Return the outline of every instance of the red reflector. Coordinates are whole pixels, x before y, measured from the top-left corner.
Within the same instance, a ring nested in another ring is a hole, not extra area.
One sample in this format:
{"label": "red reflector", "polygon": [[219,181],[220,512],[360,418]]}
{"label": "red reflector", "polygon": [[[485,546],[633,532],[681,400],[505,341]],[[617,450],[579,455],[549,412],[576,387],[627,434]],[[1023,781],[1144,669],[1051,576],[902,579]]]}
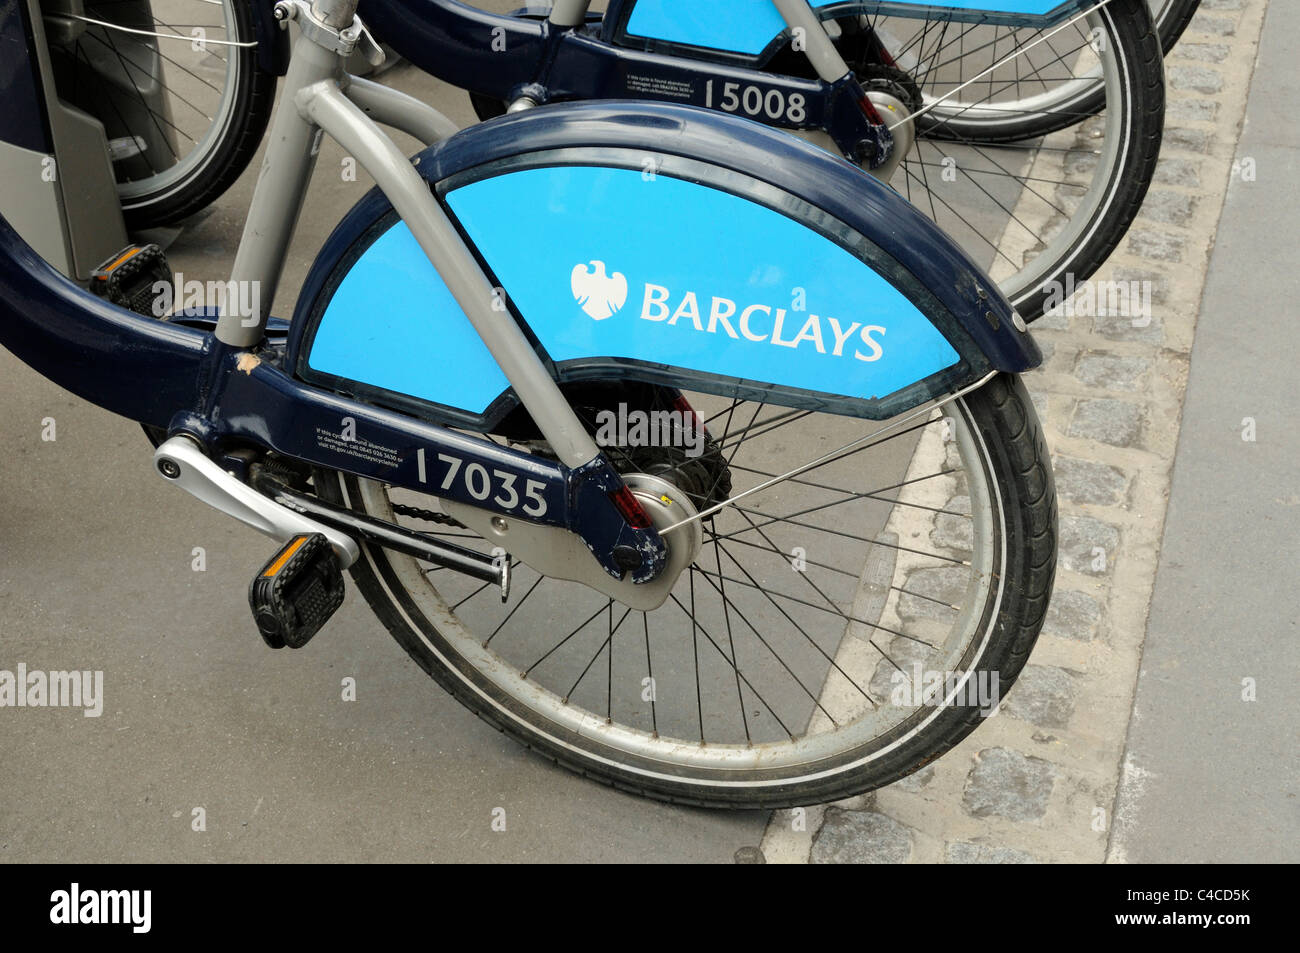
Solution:
{"label": "red reflector", "polygon": [[626,485],[609,493],[609,497],[630,527],[638,529],[645,529],[650,528],[652,524],[649,516],[644,509],[641,503]]}
{"label": "red reflector", "polygon": [[865,115],[871,124],[876,125],[882,125],[883,121],[869,97],[864,94],[859,100],[859,104]]}

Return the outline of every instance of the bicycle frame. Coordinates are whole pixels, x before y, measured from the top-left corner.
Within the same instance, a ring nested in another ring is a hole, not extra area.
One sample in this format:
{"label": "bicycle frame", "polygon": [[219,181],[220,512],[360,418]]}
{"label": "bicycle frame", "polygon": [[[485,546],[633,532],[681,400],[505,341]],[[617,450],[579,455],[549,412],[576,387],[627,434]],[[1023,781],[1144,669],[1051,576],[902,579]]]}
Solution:
{"label": "bicycle frame", "polygon": [[[654,0],[654,14],[640,16],[652,3],[612,0],[603,17],[589,15],[590,0],[556,0],[553,6],[522,7],[534,19],[490,14],[454,0],[362,0],[361,12],[378,35],[414,65],[454,85],[509,103],[625,98],[667,101],[730,112],[779,128],[826,132],[845,157],[874,169],[887,161],[892,140],[820,21],[861,13],[918,16],[941,8],[953,20],[1047,28],[1096,3],[1092,0],[717,0],[695,5],[702,15],[685,15],[690,4],[673,0]],[[815,79],[781,74],[763,69],[777,51],[790,45],[790,35],[801,35]]]}
{"label": "bicycle frame", "polygon": [[[155,321],[114,307],[59,276],[0,218],[0,342],[39,373],[98,406],[195,442],[219,469],[249,483],[257,447],[315,467],[341,471],[578,534],[611,578],[653,579],[665,563],[666,545],[577,417],[519,324],[494,310],[495,288],[422,176],[375,123],[379,121],[433,143],[451,132],[448,121],[431,108],[405,95],[342,73],[345,53],[318,39],[325,30],[336,35],[353,24],[353,0],[318,0],[293,7],[312,29],[298,38],[231,280],[260,288],[260,301],[273,301],[290,235],[303,205],[321,134],[327,133],[358,159],[392,203],[555,452],[556,460],[545,459],[305,384],[292,376],[282,349],[268,340],[266,310],[222,313],[211,332],[175,321]],[[1017,372],[1036,365],[1040,355],[1003,297],[978,289],[977,274],[960,253],[918,233],[929,244],[919,269],[953,313],[961,360],[950,372],[908,392],[911,407],[942,396],[944,387],[970,386],[995,370]],[[478,471],[521,489],[512,502],[498,494],[483,497],[468,479],[453,480],[458,468]],[[733,138],[762,134],[786,144],[786,138],[739,122],[717,131],[702,119],[699,127],[727,147]],[[512,120],[541,127],[541,112]]]}

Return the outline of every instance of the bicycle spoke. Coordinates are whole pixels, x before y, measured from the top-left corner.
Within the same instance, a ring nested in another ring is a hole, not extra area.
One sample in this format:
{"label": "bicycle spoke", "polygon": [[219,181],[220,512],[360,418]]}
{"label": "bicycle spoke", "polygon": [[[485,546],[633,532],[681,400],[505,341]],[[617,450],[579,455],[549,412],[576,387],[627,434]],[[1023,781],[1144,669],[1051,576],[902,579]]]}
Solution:
{"label": "bicycle spoke", "polygon": [[[738,616],[759,641],[767,648],[769,652],[789,675],[798,686],[835,726],[839,725],[821,703],[817,696],[803,682],[742,612],[725,595],[721,586],[713,581],[707,573],[701,573],[706,582],[710,583],[719,594],[724,602],[732,605]],[[799,631],[815,645],[817,644],[800,627]]]}
{"label": "bicycle spoke", "polygon": [[483,643],[484,647],[487,647],[495,636],[500,632],[538,587],[545,577],[540,575],[539,576],[521,598],[511,609],[502,621],[493,631]]}
{"label": "bicycle spoke", "polygon": [[[606,638],[588,662],[581,673],[564,695],[563,702],[567,704],[574,691],[603,651],[609,650],[611,686],[612,686],[612,637],[632,610],[626,607],[617,625],[613,624],[613,600],[608,602],[609,632]],[[607,723],[612,720],[609,706],[610,692],[607,690]],[[595,614],[599,615],[601,610]]]}
{"label": "bicycle spoke", "polygon": [[649,699],[652,727],[652,735],[658,738],[658,727],[656,711],[656,698],[657,684],[654,679],[651,655],[648,619],[648,613],[643,611],[643,628],[645,643],[647,674],[649,681]]}
{"label": "bicycle spoke", "polygon": [[[838,493],[856,499],[866,499],[925,510],[936,514],[956,516],[969,518],[969,514],[957,512],[904,500],[883,497],[878,495],[882,490],[867,492],[856,492],[794,477],[790,478],[787,482]],[[778,474],[739,465],[732,465],[732,469],[750,473],[767,478],[774,478]],[[940,471],[927,477],[917,477],[913,482],[948,473],[953,471]]]}
{"label": "bicycle spoke", "polygon": [[[752,691],[755,696],[774,718],[789,737],[794,738],[793,734],[766,700],[739,669],[734,661],[726,654],[709,633],[705,627],[696,620],[695,624],[698,630],[735,672],[736,678]],[[684,611],[685,609],[675,595],[670,594],[670,598]],[[695,567],[691,567],[692,572],[698,571]]]}
{"label": "bicycle spoke", "polygon": [[[891,634],[928,647],[935,650],[939,647],[921,638],[853,616],[842,611],[830,609],[804,599],[779,591],[774,592],[754,583],[692,567],[697,572],[707,580],[710,576],[725,581],[757,590],[773,598],[778,598],[829,614],[834,615],[847,622],[853,622]],[[873,642],[872,645],[889,661],[897,667],[890,657]]]}
{"label": "bicycle spoke", "polygon": [[[741,511],[764,517],[767,521],[764,525],[774,522],[782,522],[829,534],[862,542],[872,543],[896,550],[939,560],[962,566],[970,566],[968,561],[923,551],[897,544],[890,544],[857,536],[847,532],[800,521],[787,516],[773,516],[760,511],[736,506]],[[731,536],[753,531],[749,528],[743,528],[720,538],[727,538]]]}
{"label": "bicycle spoke", "polygon": [[[862,689],[852,677],[840,667],[833,657],[826,652],[816,642],[785,610],[785,609],[775,602],[773,595],[767,588],[760,585],[745,568],[725,547],[720,547],[727,553],[728,557],[745,576],[748,581],[748,584],[764,595],[777,611],[781,613],[809,643],[813,645],[822,656],[851,684],[875,707],[876,703],[870,696],[865,689]],[[827,599],[831,606],[831,611],[838,615],[843,615],[829,598]],[[889,658],[886,652],[870,640],[866,640],[884,656]],[[820,608],[815,606],[810,606],[814,608]],[[826,716],[830,717],[829,712]]]}
{"label": "bicycle spoke", "polygon": [[[523,676],[527,677],[532,670],[543,661],[544,661],[576,635],[604,611],[606,607],[602,605],[582,623],[534,662],[523,670]],[[612,605],[612,599],[607,603]]]}
{"label": "bicycle spoke", "polygon": [[[740,710],[744,726],[747,744],[753,744],[748,724],[748,719],[743,697],[741,693],[738,660],[735,649],[730,618],[729,603],[725,593],[725,587],[721,587],[719,591],[722,597],[725,625],[736,678],[735,682]],[[719,578],[722,574],[720,551],[715,541],[715,556],[717,561]]]}
{"label": "bicycle spoke", "polygon": [[696,613],[695,587],[694,585],[695,575],[694,571],[688,571],[690,608],[688,615],[691,621],[692,630],[693,668],[695,676],[697,711],[700,733],[700,740],[703,744],[705,740],[702,709],[702,696],[699,672],[698,639],[698,619]]}

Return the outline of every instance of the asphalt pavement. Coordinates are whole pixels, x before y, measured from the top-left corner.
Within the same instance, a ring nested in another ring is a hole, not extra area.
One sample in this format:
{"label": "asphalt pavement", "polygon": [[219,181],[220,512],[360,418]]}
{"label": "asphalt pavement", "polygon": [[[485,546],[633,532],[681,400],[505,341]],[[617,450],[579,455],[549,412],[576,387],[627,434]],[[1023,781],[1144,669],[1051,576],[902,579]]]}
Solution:
{"label": "asphalt pavement", "polygon": [[1300,500],[1295,422],[1300,416],[1300,396],[1296,388],[1296,303],[1300,298],[1300,231],[1295,214],[1300,173],[1300,133],[1293,116],[1299,92],[1300,27],[1287,4],[1273,3],[1268,9],[1233,176],[1219,226],[1196,331],[1161,558],[1149,617],[1111,852],[1131,862],[1295,862],[1300,828],[1300,712],[1291,682],[1300,670]]}

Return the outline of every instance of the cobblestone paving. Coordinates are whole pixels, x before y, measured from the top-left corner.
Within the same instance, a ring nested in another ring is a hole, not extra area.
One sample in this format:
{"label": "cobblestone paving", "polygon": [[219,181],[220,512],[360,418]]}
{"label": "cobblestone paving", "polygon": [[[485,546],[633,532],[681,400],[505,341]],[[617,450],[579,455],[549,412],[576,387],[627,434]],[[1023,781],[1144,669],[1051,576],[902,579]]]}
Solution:
{"label": "cobblestone paving", "polygon": [[[1252,160],[1235,152],[1267,0],[1202,0],[1200,10],[1165,65],[1169,100],[1161,160],[1142,211],[1126,239],[1093,281],[1149,283],[1150,315],[1104,314],[1096,307],[1064,308],[1033,326],[1048,360],[1026,377],[1052,450],[1060,508],[1060,555],[1056,588],[1044,631],[1025,670],[996,713],[952,752],[907,779],[871,794],[830,805],[774,813],[761,849],[766,862],[930,862],[969,863],[1104,862],[1161,539],[1192,340],[1215,231],[1230,177],[1254,175]],[[931,533],[936,545],[960,545],[961,523],[937,523]],[[907,588],[942,587],[943,579],[915,579]],[[953,496],[946,510],[969,504],[964,497]]]}

